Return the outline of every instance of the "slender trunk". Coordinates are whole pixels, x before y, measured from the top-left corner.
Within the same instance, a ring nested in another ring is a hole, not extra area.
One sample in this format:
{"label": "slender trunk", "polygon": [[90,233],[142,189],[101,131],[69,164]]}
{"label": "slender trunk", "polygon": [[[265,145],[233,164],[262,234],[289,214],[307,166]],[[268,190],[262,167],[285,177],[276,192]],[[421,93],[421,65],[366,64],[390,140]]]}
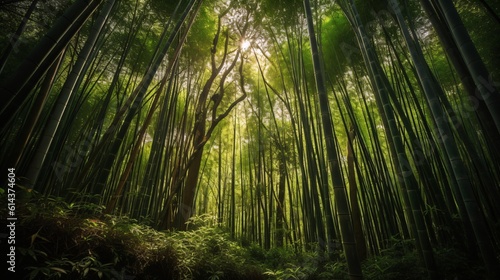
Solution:
{"label": "slender trunk", "polygon": [[440,10],[443,14],[452,36],[470,72],[479,93],[475,95],[477,99],[482,99],[489,110],[495,124],[498,132],[500,132],[500,93],[499,91],[490,79],[491,77],[467,31],[464,26],[462,21],[452,1],[434,0],[439,5]]}
{"label": "slender trunk", "polygon": [[[71,39],[80,29],[100,4],[102,0],[79,0],[72,5],[58,20],[18,68],[13,76],[0,86],[0,90],[4,96],[3,97],[6,101],[0,110],[0,119],[5,120],[3,125],[8,125],[11,119],[22,106],[29,97],[33,89],[40,79],[68,44]],[[4,130],[5,126],[0,131]]]}
{"label": "slender trunk", "polygon": [[484,221],[484,217],[481,213],[473,190],[471,182],[464,164],[462,160],[454,137],[450,127],[445,117],[446,115],[442,108],[438,98],[433,87],[431,74],[423,56],[420,47],[417,43],[415,38],[412,38],[395,0],[390,0],[401,30],[413,61],[425,94],[438,129],[439,136],[439,140],[443,141],[446,152],[451,162],[452,171],[457,180],[474,232],[484,261],[490,275],[491,279],[497,279],[500,275],[492,241],[490,237]]}
{"label": "slender trunk", "polygon": [[[220,64],[216,66],[215,56],[221,31],[221,19],[226,13],[222,13],[219,17],[218,25],[218,29],[214,37],[211,53],[211,74],[205,83],[201,92],[198,98],[193,131],[193,148],[192,163],[187,167],[187,175],[184,188],[182,194],[180,205],[184,211],[178,211],[177,222],[181,229],[185,229],[186,221],[191,217],[194,204],[194,198],[197,187],[198,180],[203,154],[203,148],[213,132],[215,128],[231,111],[237,104],[246,98],[246,93],[243,87],[243,61],[240,65],[240,70],[241,88],[244,94],[230,104],[228,108],[221,114],[217,115],[219,106],[225,95],[225,83],[228,76],[232,71],[236,65],[240,57],[241,49],[238,48],[234,57],[230,64],[226,66],[226,61],[228,57],[229,37],[228,33],[224,32],[225,38],[225,42],[223,55]],[[212,107],[212,118],[210,124],[207,130],[207,123],[208,107],[207,102],[209,94],[216,79],[224,67],[227,68],[222,72],[219,84],[219,92],[213,95],[208,102],[213,102]]]}
{"label": "slender trunk", "polygon": [[355,156],[354,153],[353,144],[356,134],[356,133],[353,127],[349,132],[348,145],[347,149],[348,153],[347,155],[348,167],[349,196],[350,203],[352,211],[353,229],[356,241],[356,246],[358,254],[358,258],[362,261],[366,259],[366,243],[363,232],[362,227],[362,219],[360,207],[358,201],[357,195],[358,187],[356,181],[356,177],[354,165],[354,160]]}
{"label": "slender trunk", "polygon": [[276,222],[275,237],[276,247],[283,247],[283,242],[285,229],[283,225],[284,223],[284,203],[285,195],[286,179],[287,175],[286,170],[286,161],[284,147],[279,147],[279,172],[278,193],[276,209]]}
{"label": "slender trunk", "polygon": [[[324,79],[324,74],[320,65],[320,56],[317,45],[309,0],[304,0],[304,5],[307,22],[310,43],[317,89],[319,97],[323,128],[325,136],[325,140],[327,147],[327,152],[333,184],[335,204],[337,208],[337,213],[340,223],[340,229],[343,247],[346,257],[350,279],[363,279],[360,261],[357,255],[357,251],[354,236],[351,216],[347,197],[346,188],[342,179],[342,173],[339,166],[337,150],[335,142],[333,126],[325,84]],[[326,217],[327,219],[332,217]]]}
{"label": "slender trunk", "polygon": [[69,76],[66,80],[62,90],[58,97],[57,102],[51,114],[51,117],[44,131],[42,141],[40,145],[37,149],[36,155],[26,172],[26,176],[29,188],[32,188],[35,184],[45,159],[66,109],[68,103],[72,97],[72,94],[76,91],[75,86],[77,79],[84,74],[82,71],[95,44],[100,35],[109,14],[114,4],[114,0],[110,0],[105,8],[101,12],[98,19],[94,25],[91,34],[87,40],[74,65]]}
{"label": "slender trunk", "polygon": [[[43,82],[40,90],[29,112],[26,120],[14,142],[14,147],[10,150],[10,154],[6,158],[10,159],[8,165],[11,166],[18,166],[22,156],[26,151],[26,145],[28,144],[29,140],[42,112],[42,110],[48,97],[53,85],[54,79],[56,75],[64,56],[63,52],[49,70]],[[6,166],[0,170],[7,170]]]}
{"label": "slender trunk", "polygon": [[380,64],[377,59],[373,46],[366,34],[354,1],[350,0],[348,3],[349,8],[352,13],[351,18],[353,26],[357,31],[357,35],[370,76],[370,79],[379,96],[382,109],[388,120],[389,130],[394,144],[395,160],[398,172],[397,177],[403,199],[405,206],[411,209],[411,213],[407,213],[412,224],[412,230],[415,236],[420,255],[425,263],[430,276],[433,278],[437,277],[436,267],[434,259],[433,253],[421,208],[421,199],[415,176],[405,150],[402,137],[397,125],[396,119],[388,95],[389,87],[388,80]]}
{"label": "slender trunk", "polygon": [[231,192],[230,211],[231,215],[230,220],[230,235],[233,240],[235,238],[236,226],[236,203],[235,199],[236,193],[235,194],[236,176],[236,139],[237,121],[236,117],[237,115],[235,111],[233,122],[234,122],[233,127],[233,144],[231,164],[232,171],[231,172]]}
{"label": "slender trunk", "polygon": [[25,14],[21,23],[14,34],[11,38],[8,45],[2,53],[0,57],[0,73],[2,73],[8,59],[12,52],[12,51],[16,52],[17,50],[17,46],[19,39],[24,31],[26,27],[26,25],[33,11],[34,11],[39,0],[33,0]]}
{"label": "slender trunk", "polygon": [[442,21],[443,17],[439,10],[435,10],[429,1],[430,0],[420,0],[421,5],[429,18],[437,34],[441,44],[445,52],[457,73],[464,88],[468,95],[470,100],[470,104],[468,104],[468,110],[474,110],[480,120],[481,125],[485,134],[490,136],[486,138],[491,141],[491,146],[495,151],[497,156],[500,156],[500,150],[495,143],[500,143],[500,133],[497,129],[487,106],[482,98],[477,98],[476,86],[464,60],[460,53],[456,44],[453,40],[450,30],[446,23]]}
{"label": "slender trunk", "polygon": [[[167,77],[170,77],[167,93],[171,92],[171,88],[173,80],[172,70],[181,52],[182,46],[193,23],[200,6],[201,6],[201,0],[198,6],[189,21],[187,29],[178,43],[178,46],[174,52],[165,72],[165,74],[160,87],[157,91],[148,113],[142,124],[142,128],[139,132],[137,139],[133,147],[127,164],[121,176],[117,187],[113,196],[109,202],[105,211],[106,213],[110,213],[115,207],[118,200],[121,196],[133,166],[138,155],[144,139],[148,127],[152,120],[153,116],[156,111],[157,105],[164,90],[165,85],[167,81]],[[165,49],[162,54],[166,54],[167,50]]]}

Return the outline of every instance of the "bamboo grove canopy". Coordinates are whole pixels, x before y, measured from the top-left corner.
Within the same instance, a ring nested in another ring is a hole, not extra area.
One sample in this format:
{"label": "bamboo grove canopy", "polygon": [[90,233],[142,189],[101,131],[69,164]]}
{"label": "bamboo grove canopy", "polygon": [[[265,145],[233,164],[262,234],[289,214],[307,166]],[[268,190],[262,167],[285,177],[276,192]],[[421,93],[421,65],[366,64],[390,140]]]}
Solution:
{"label": "bamboo grove canopy", "polygon": [[492,280],[499,276],[500,236],[500,54],[500,4],[496,1],[456,0],[385,1],[267,0],[180,0],[122,0],[26,1],[0,1],[0,82],[2,101],[0,105],[0,152],[2,171],[15,167],[20,193],[62,197],[70,203],[94,203],[103,214],[127,215],[159,229],[186,230],[191,217],[203,214],[211,215],[215,224],[227,228],[233,238],[255,242],[264,248],[289,247],[295,250],[317,250],[327,259],[333,260],[340,250],[347,261],[350,279],[363,279],[360,264],[366,257],[380,254],[394,237],[412,241],[431,279],[440,279],[433,252],[435,247],[456,247],[483,262]]}

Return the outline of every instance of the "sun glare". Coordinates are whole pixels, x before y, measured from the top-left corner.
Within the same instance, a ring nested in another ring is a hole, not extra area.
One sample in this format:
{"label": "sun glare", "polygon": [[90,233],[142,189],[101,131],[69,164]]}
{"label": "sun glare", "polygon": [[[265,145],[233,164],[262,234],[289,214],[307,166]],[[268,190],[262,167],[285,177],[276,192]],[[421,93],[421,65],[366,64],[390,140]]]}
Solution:
{"label": "sun glare", "polygon": [[246,50],[250,47],[251,43],[250,41],[244,39],[243,41],[242,39],[241,46],[242,50]]}

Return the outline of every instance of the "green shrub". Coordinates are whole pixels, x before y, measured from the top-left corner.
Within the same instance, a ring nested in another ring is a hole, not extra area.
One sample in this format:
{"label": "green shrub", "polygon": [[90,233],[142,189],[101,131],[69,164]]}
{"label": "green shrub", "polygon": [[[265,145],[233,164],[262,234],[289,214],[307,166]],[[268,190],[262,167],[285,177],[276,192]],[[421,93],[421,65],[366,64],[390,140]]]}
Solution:
{"label": "green shrub", "polygon": [[[243,246],[231,238],[226,230],[215,225],[213,216],[198,216],[189,221],[189,231],[159,232],[130,218],[100,214],[101,207],[94,205],[68,204],[59,198],[47,198],[32,198],[18,209],[20,225],[17,230],[16,240],[19,252],[18,267],[26,268],[17,275],[27,279],[124,279],[128,276],[138,279],[220,280],[271,279],[281,280],[296,279],[312,280],[349,279],[345,259],[341,251],[335,253],[339,258],[335,261],[329,261],[315,252],[295,252],[292,247],[276,248],[265,250],[256,244],[248,242]],[[397,238],[391,238],[379,256],[372,256],[362,264],[364,279],[400,279],[407,280],[428,279],[411,240],[401,240]],[[481,279],[484,273],[479,261],[473,262],[463,253],[456,249],[440,248],[434,252],[437,264],[443,279]]]}
{"label": "green shrub", "polygon": [[181,272],[181,279],[249,279],[246,274],[251,274],[255,278],[258,274],[258,268],[251,265],[245,258],[246,254],[243,248],[236,242],[230,239],[229,234],[222,229],[217,227],[207,226],[201,226],[196,229],[191,231],[181,231],[170,234],[168,238],[175,251],[179,252],[179,268]]}
{"label": "green shrub", "polygon": [[[126,275],[146,275],[154,271],[160,275],[170,275],[172,279],[176,279],[177,265],[177,258],[165,235],[125,217],[106,216],[102,218],[76,214],[74,205],[68,204],[57,198],[35,199],[23,205],[19,212],[22,216],[17,238],[20,255],[19,266],[26,268],[18,274],[27,279],[121,279]],[[141,279],[155,279],[143,277]]]}

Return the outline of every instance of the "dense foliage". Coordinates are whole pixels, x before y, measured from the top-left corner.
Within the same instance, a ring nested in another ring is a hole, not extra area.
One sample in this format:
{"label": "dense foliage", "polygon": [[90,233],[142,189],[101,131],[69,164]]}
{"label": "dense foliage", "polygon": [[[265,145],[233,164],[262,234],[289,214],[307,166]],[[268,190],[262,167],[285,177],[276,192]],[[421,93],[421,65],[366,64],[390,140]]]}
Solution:
{"label": "dense foliage", "polygon": [[[20,259],[18,265],[23,269],[18,271],[19,279],[215,279],[235,280],[240,279],[280,279],[348,279],[346,263],[339,249],[335,262],[322,261],[315,252],[295,252],[291,249],[276,248],[266,251],[256,244],[245,240],[236,240],[231,238],[227,229],[215,226],[215,217],[203,216],[192,218],[189,222],[190,231],[161,232],[126,216],[102,215],[103,207],[93,204],[66,203],[63,198],[35,196],[23,204],[19,210],[22,217],[21,229],[18,233]],[[426,279],[426,271],[414,265],[419,261],[411,241],[393,237],[384,251],[378,256],[369,259],[363,263],[363,270],[367,279]],[[453,249],[440,248],[436,250],[437,259],[446,279],[480,279],[484,273],[481,267],[470,260],[462,253]],[[6,213],[2,210],[2,219]]]}
{"label": "dense foliage", "polygon": [[500,275],[500,99],[500,36],[500,4],[490,0],[385,0],[369,1],[347,0],[226,0],[122,0],[24,1],[0,1],[0,120],[0,170],[9,171],[0,190],[12,207],[22,210],[5,213],[19,218],[17,251],[22,255],[23,274],[39,277],[153,278],[163,276],[174,279],[336,279],[440,279],[457,277],[498,279]]}

